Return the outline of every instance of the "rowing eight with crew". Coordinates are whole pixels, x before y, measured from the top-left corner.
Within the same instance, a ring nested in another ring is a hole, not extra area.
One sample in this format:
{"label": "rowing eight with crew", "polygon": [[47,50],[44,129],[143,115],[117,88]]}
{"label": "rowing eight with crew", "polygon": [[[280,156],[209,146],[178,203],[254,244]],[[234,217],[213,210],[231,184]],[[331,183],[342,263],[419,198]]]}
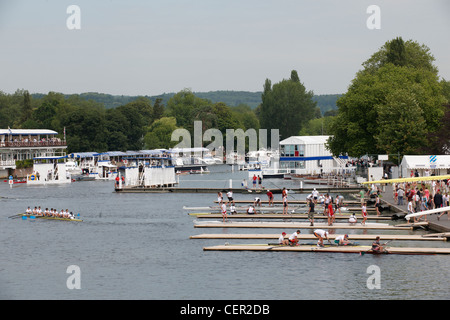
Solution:
{"label": "rowing eight with crew", "polygon": [[74,219],[74,217],[73,213],[68,210],[69,209],[58,211],[57,209],[51,208],[52,209],[45,208],[43,211],[40,206],[38,207],[34,207],[34,209],[31,209],[31,207],[28,207],[25,212],[26,215],[40,216],[47,217],[52,217],[63,218]]}

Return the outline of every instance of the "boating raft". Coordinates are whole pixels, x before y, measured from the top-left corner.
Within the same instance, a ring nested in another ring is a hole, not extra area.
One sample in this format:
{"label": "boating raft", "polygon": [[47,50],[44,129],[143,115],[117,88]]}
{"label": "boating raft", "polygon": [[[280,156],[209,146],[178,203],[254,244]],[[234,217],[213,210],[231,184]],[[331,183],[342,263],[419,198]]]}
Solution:
{"label": "boating raft", "polygon": [[[272,213],[242,214],[239,213],[235,214],[227,214],[228,219],[292,219],[307,219],[309,215],[302,213],[290,213],[286,214],[278,213]],[[222,213],[204,212],[199,212],[197,213],[189,213],[190,216],[194,216],[201,219],[222,219]],[[384,216],[368,215],[366,220],[393,220],[393,216]],[[335,220],[348,220],[350,217],[350,215],[335,215]],[[320,213],[315,213],[314,218],[316,220],[328,219],[328,217]],[[363,217],[359,214],[354,216],[361,222]]]}
{"label": "boating raft", "polygon": [[[184,206],[183,209],[186,210],[200,210],[198,211],[205,210],[217,211],[219,212],[221,211],[221,207],[217,206],[213,206],[193,207],[188,207]],[[255,211],[266,212],[281,212],[283,211],[283,207],[263,207],[258,206],[254,207]],[[299,210],[303,210],[303,211],[307,208],[304,206],[296,206],[294,207],[288,207],[288,209],[289,213],[293,213],[298,211]],[[246,212],[249,207],[247,207],[239,206],[235,207],[236,211],[242,211]],[[230,208],[228,205],[227,207],[228,213]]]}
{"label": "boating raft", "polygon": [[388,247],[384,253],[375,253],[371,250],[371,246],[329,246],[319,247],[316,245],[288,246],[290,245],[216,245],[218,246],[204,247],[203,251],[265,251],[288,252],[318,252],[341,253],[375,254],[394,254],[419,255],[450,254],[450,248],[441,248],[419,247],[411,248],[413,247]]}
{"label": "boating raft", "polygon": [[217,221],[195,222],[194,220],[194,227],[197,228],[283,228],[306,229],[315,229],[319,228],[328,229],[367,229],[390,230],[406,230],[414,228],[415,224],[408,224],[401,226],[390,225],[386,223],[375,223],[367,222],[364,226],[360,223],[355,224],[345,223],[334,223],[330,226],[326,223],[315,223],[312,227],[309,222],[264,222],[260,221],[248,222],[238,222],[234,221],[224,222]]}

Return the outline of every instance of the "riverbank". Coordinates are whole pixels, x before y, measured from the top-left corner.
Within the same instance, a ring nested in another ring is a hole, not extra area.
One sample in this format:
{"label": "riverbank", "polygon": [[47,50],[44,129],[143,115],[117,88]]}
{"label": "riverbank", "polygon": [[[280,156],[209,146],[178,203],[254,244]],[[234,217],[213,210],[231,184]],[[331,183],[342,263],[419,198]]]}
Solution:
{"label": "riverbank", "polygon": [[[389,206],[392,210],[396,212],[400,215],[405,215],[408,213],[407,208],[407,204],[408,204],[407,200],[403,200],[403,204],[398,204],[398,202],[394,199],[393,194],[393,189],[392,184],[388,184],[383,187],[380,198],[382,203]],[[426,217],[428,224],[428,228],[433,231],[440,232],[450,232],[450,216],[446,214],[439,218],[438,218],[440,214],[431,214]]]}

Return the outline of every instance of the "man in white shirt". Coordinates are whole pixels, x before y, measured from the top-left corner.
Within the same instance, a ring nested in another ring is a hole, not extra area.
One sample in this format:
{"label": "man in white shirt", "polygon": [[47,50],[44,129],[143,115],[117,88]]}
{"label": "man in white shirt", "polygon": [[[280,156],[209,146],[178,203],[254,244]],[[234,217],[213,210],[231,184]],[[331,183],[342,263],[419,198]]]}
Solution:
{"label": "man in white shirt", "polygon": [[300,234],[300,230],[295,231],[297,232],[292,233],[289,237],[289,244],[292,245],[298,245],[298,235]]}
{"label": "man in white shirt", "polygon": [[323,242],[324,238],[330,243],[331,243],[329,239],[328,238],[328,232],[324,230],[320,229],[316,229],[315,231],[314,229],[314,234],[318,239],[317,247],[318,246],[324,247]]}
{"label": "man in white shirt", "polygon": [[222,202],[221,209],[223,220],[223,222],[227,222],[228,221],[227,218],[227,210],[226,205],[227,204],[223,203]]}
{"label": "man in white shirt", "polygon": [[234,206],[233,193],[230,189],[227,193],[228,203],[233,203]]}

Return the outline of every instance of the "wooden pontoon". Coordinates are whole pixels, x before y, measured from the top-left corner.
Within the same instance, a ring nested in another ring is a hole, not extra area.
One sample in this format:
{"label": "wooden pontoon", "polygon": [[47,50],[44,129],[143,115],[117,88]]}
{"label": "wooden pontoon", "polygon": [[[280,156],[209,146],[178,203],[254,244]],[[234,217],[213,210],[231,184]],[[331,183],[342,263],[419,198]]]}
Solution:
{"label": "wooden pontoon", "polygon": [[312,227],[309,222],[303,223],[299,222],[230,222],[210,221],[202,223],[198,222],[194,224],[194,227],[199,228],[274,228],[316,229],[320,228],[327,229],[367,229],[390,230],[406,230],[411,229],[411,230],[419,225],[421,226],[425,224],[423,223],[407,224],[401,227],[387,224],[373,223],[367,222],[364,226],[360,223],[355,224],[345,223],[334,223],[331,227],[326,223],[315,223]]}
{"label": "wooden pontoon", "polygon": [[[226,216],[230,219],[307,219],[309,215],[298,213],[291,213],[283,215],[282,213],[275,213],[250,214],[241,214],[229,214]],[[194,216],[201,219],[221,219],[222,217],[221,213],[203,212],[199,212],[197,213],[189,213],[189,215]],[[392,220],[392,216],[384,216],[368,215],[366,220]],[[350,216],[349,214],[343,215],[335,214],[335,220],[348,220]],[[314,216],[314,220],[320,220],[327,219],[328,217],[316,212]],[[362,217],[361,214],[354,215],[358,219],[358,223],[362,221]]]}

